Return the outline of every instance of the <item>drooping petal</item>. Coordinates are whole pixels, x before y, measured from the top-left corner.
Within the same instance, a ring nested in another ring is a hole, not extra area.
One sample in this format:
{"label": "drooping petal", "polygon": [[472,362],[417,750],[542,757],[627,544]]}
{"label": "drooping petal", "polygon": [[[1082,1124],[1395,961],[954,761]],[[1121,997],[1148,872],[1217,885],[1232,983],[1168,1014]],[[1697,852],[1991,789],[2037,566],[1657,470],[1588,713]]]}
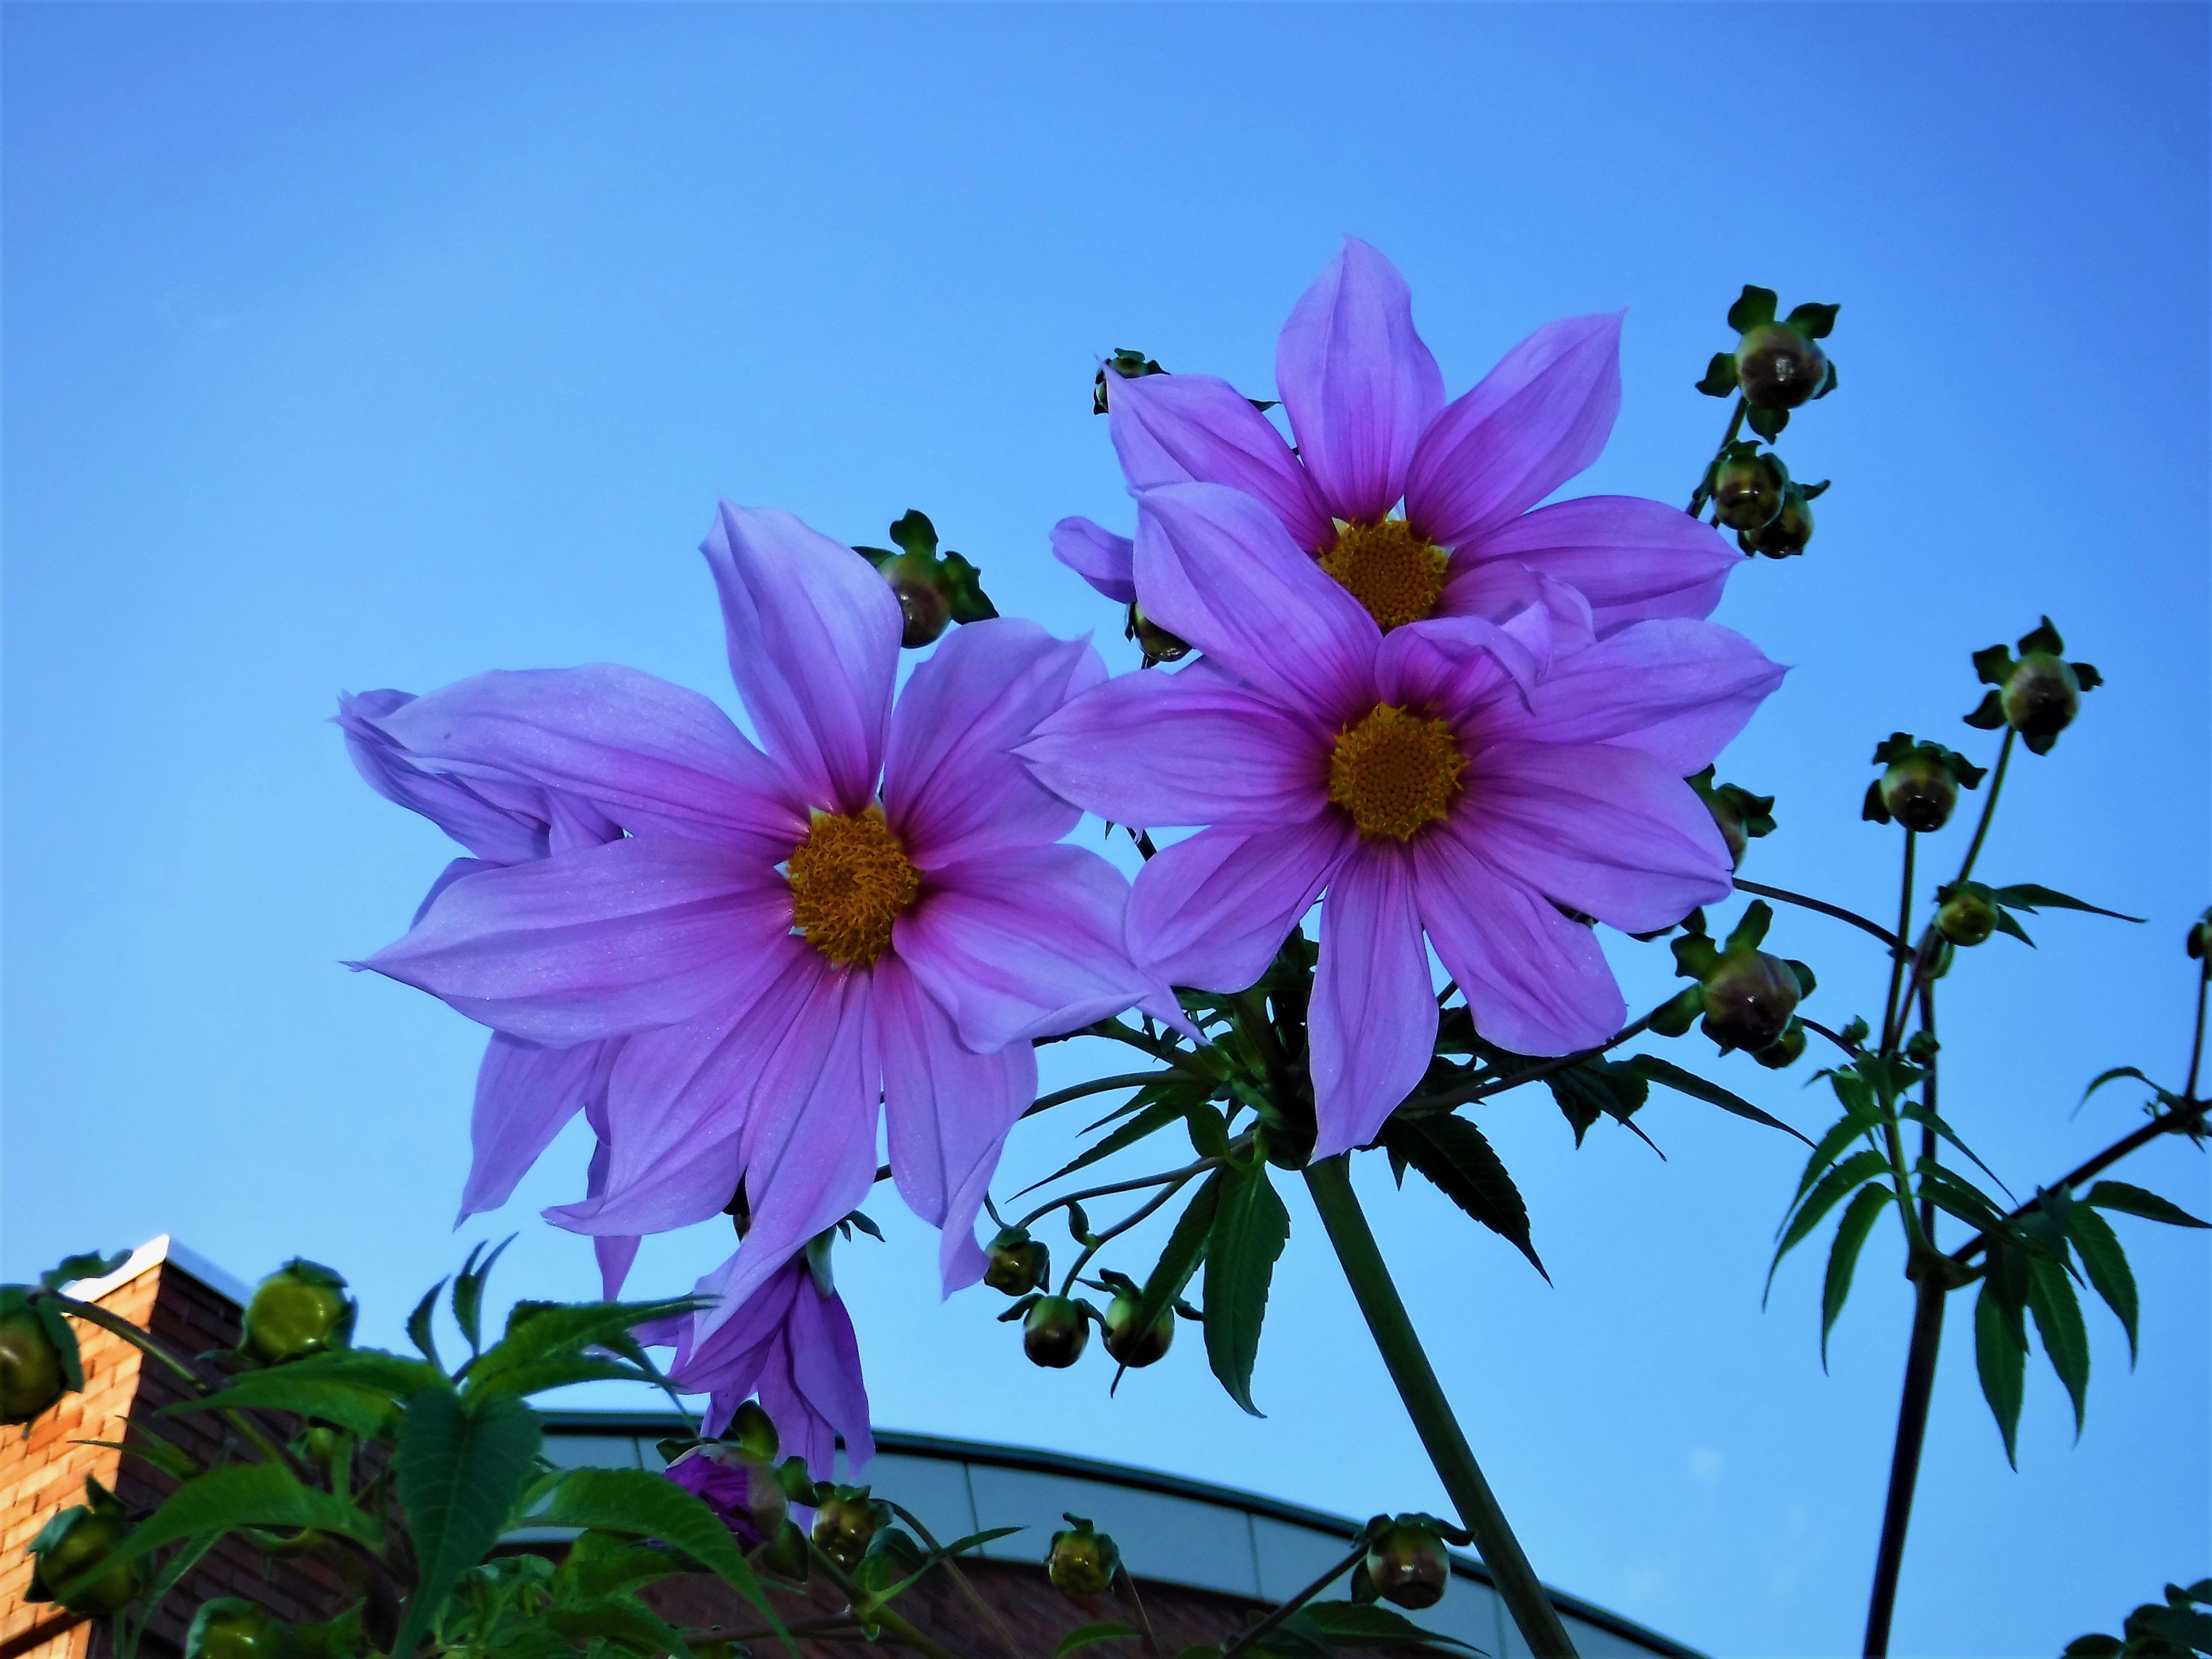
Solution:
{"label": "drooping petal", "polygon": [[[738,1406],[756,1392],[773,1361],[774,1351],[783,1343],[794,1304],[809,1275],[804,1259],[793,1256],[740,1304],[725,1308],[711,1335],[702,1338],[695,1317],[669,1322],[672,1328],[640,1327],[638,1334],[649,1346],[672,1343],[678,1352],[667,1370],[672,1381],[685,1392],[707,1392],[713,1395],[702,1422],[703,1433],[719,1436],[728,1425]],[[720,1300],[719,1286],[735,1264],[733,1256],[696,1282],[695,1294]],[[785,1425],[778,1422],[780,1439]]]}
{"label": "drooping petal", "polygon": [[1080,575],[1100,594],[1120,604],[1133,603],[1135,595],[1132,562],[1133,544],[1130,538],[1116,535],[1086,518],[1077,516],[1062,519],[1052,529],[1050,543],[1054,557]]}
{"label": "drooping petal", "polygon": [[1421,533],[1440,546],[1457,547],[1526,511],[1595,461],[1609,435],[1621,402],[1619,363],[1620,313],[1564,319],[1546,325],[1511,349],[1485,380],[1444,410],[1424,435],[1405,479],[1407,517]]}
{"label": "drooping petal", "polygon": [[349,757],[361,777],[380,796],[426,817],[480,860],[499,864],[516,863],[543,855],[547,849],[546,823],[489,801],[461,778],[425,769],[375,724],[378,720],[416,700],[410,694],[386,689],[356,695],[341,694],[336,723],[341,726]]}
{"label": "drooping petal", "polygon": [[723,605],[732,671],[742,700],[768,750],[788,769],[810,805],[843,813],[860,812],[874,797],[902,632],[900,608],[889,586],[865,559],[782,511],[742,508],[726,501],[702,547]]}
{"label": "drooping petal", "polygon": [[1320,946],[1309,1019],[1310,1063],[1318,1133],[1313,1157],[1327,1158],[1370,1141],[1391,1110],[1416,1086],[1428,1066],[1438,1028],[1438,1009],[1416,900],[1414,862],[1403,848],[1388,842],[1365,842],[1342,861],[1322,906]]}
{"label": "drooping petal", "polygon": [[1483,714],[1485,735],[1562,744],[1607,744],[1636,749],[1656,758],[1677,777],[1690,776],[1711,763],[1778,685],[1788,671],[1765,658],[1750,641],[1716,624],[1680,617],[1635,623],[1585,651],[1561,659],[1524,709],[1501,700]]}
{"label": "drooping petal", "polygon": [[871,1461],[875,1450],[856,1338],[848,1310],[839,1295],[822,1295],[809,1279],[794,1296],[787,1330],[790,1395],[764,1377],[760,1397],[772,1420],[781,1421],[781,1413],[795,1415],[800,1404],[832,1434],[812,1434],[804,1452],[811,1468],[830,1469],[835,1437],[842,1437],[850,1469],[856,1471]]}
{"label": "drooping petal", "polygon": [[1700,905],[1719,902],[1732,890],[1730,856],[1709,811],[1674,771],[1635,750],[1604,744],[1552,744],[1514,741],[1491,744],[1470,758],[1464,800],[1454,816],[1462,836],[1497,871],[1625,932],[1644,932],[1669,926]]}
{"label": "drooping petal", "polygon": [[1300,546],[1318,550],[1334,538],[1330,516],[1310,477],[1272,422],[1228,382],[1210,375],[1166,374],[1112,380],[1109,392],[1112,435],[1131,489],[1140,491],[1173,483],[1212,482],[1241,490],[1266,504]]}
{"label": "drooping petal", "polygon": [[[1593,496],[1558,502],[1514,517],[1464,543],[1458,550],[1475,570],[1492,561],[1512,560],[1568,584],[1588,599],[1599,637],[1606,637],[1636,622],[1661,617],[1705,617],[1717,606],[1729,574],[1747,561],[1714,527],[1669,504],[1631,496]],[[1449,604],[1461,566],[1457,556],[1443,600]]]}
{"label": "drooping petal", "polygon": [[1413,325],[1409,289],[1383,255],[1357,238],[1346,237],[1342,252],[1296,305],[1278,340],[1277,383],[1306,469],[1314,477],[1328,514],[1356,523],[1379,520],[1405,492],[1407,469],[1425,429],[1445,404],[1442,374]]}
{"label": "drooping petal", "polygon": [[771,863],[782,857],[805,831],[805,813],[789,783],[708,698],[634,670],[607,664],[568,670],[496,672],[477,676],[416,699],[377,719],[376,729],[428,764],[492,781],[518,779],[601,803],[617,815],[635,808],[676,830],[746,848]]}
{"label": "drooping petal", "polygon": [[495,1031],[481,1063],[477,1081],[471,1129],[473,1159],[455,1224],[506,1203],[521,1178],[568,1121],[605,1086],[618,1044],[589,1042],[564,1048],[546,1048]]}
{"label": "drooping petal", "polygon": [[1032,622],[1002,617],[962,626],[911,674],[891,718],[882,796],[888,820],[915,863],[924,871],[1000,848],[1054,842],[1074,827],[1081,814],[1036,779],[1014,751],[1040,721],[1105,678],[1104,665],[1087,642],[1057,641]]}
{"label": "drooping petal", "polygon": [[1603,1043],[1626,1022],[1625,1002],[1591,929],[1568,918],[1529,886],[1501,875],[1448,823],[1412,842],[1419,914],[1437,953],[1468,1003],[1479,1033],[1486,1040],[1520,1054],[1557,1056]]}
{"label": "drooping petal", "polygon": [[1128,884],[1111,865],[1087,850],[1058,845],[1000,851],[931,872],[921,897],[894,925],[894,949],[932,1000],[951,1016],[963,1043],[979,1053],[993,1053],[1010,1042],[1071,1030],[1130,1007],[1153,988],[1154,981],[1130,961],[1124,936]]}
{"label": "drooping petal", "polygon": [[1312,907],[1357,836],[1344,816],[1333,811],[1288,826],[1208,830],[1164,849],[1146,863],[1134,884],[1130,908],[1129,939],[1139,960],[1170,984],[1222,992],[1240,991],[1256,982],[1293,928]]}
{"label": "drooping petal", "polygon": [[902,962],[887,957],[876,969],[876,1006],[884,1073],[884,1108],[890,1160],[901,1195],[917,1214],[941,1230],[940,1273],[945,1296],[981,1279],[986,1261],[975,1237],[975,1221],[1009,1130],[1036,1096],[1037,1070],[1032,1045],[1018,1041],[988,1056],[973,1053],[960,1043],[949,1018],[922,992]]}
{"label": "drooping petal", "polygon": [[1332,727],[1370,694],[1370,671],[1382,634],[1370,614],[1291,540],[1279,521],[1255,499],[1218,485],[1195,483],[1158,488],[1139,496],[1134,566],[1139,598],[1149,617],[1208,654],[1262,696],[1288,711],[1304,713]]}
{"label": "drooping petal", "polygon": [[1456,555],[1433,617],[1410,626],[1430,629],[1458,617],[1477,617],[1492,623],[1521,644],[1537,665],[1536,678],[1548,673],[1553,659],[1586,648],[1596,640],[1592,609],[1587,599],[1569,585],[1510,559],[1465,563]]}
{"label": "drooping petal", "polygon": [[407,935],[359,964],[434,994],[471,1018],[533,1042],[562,1046],[678,1023],[741,995],[755,975],[759,954],[792,927],[789,887],[773,869],[724,844],[651,838],[629,839],[505,868],[488,867],[447,886]]}
{"label": "drooping petal", "polygon": [[1310,817],[1326,806],[1328,732],[1316,723],[1290,714],[1225,677],[1154,672],[1120,675],[1073,701],[1042,722],[1018,752],[1051,790],[1112,822],[1145,828],[1228,823],[1284,823]]}
{"label": "drooping petal", "polygon": [[636,1235],[594,1237],[593,1241],[595,1261],[601,1273],[604,1300],[617,1301],[639,1249],[641,1241]]}

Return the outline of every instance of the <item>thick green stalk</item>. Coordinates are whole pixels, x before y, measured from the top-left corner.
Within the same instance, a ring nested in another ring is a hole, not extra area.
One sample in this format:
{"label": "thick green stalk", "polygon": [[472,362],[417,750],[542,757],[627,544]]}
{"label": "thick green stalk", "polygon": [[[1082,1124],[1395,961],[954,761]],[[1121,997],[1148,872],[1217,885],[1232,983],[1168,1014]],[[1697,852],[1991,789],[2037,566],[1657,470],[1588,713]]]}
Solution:
{"label": "thick green stalk", "polygon": [[1309,1164],[1304,1171],[1310,1190],[1374,1340],[1428,1454],[1519,1629],[1537,1659],[1576,1659],[1576,1650],[1487,1484],[1419,1340],[1351,1186],[1348,1156],[1341,1155]]}

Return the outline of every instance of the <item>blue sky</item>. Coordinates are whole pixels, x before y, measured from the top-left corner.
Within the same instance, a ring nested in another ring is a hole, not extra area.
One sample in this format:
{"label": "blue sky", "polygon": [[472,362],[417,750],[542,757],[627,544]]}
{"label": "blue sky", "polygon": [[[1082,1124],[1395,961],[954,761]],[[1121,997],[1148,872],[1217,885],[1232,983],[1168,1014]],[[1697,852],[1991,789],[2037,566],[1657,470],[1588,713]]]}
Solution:
{"label": "blue sky", "polygon": [[[1692,391],[1741,282],[1838,302],[1841,388],[1784,437],[1793,471],[1836,479],[1806,558],[1743,569],[1719,614],[1796,670],[1722,767],[1780,802],[1746,873],[1881,913],[1893,905],[1895,836],[1857,822],[1873,743],[1903,726],[1988,758],[1966,654],[2051,615],[2109,681],[2051,757],[2020,764],[1984,867],[2152,918],[2148,927],[2063,915],[1973,954],[1945,984],[1946,1111],[2015,1188],[2050,1179],[2135,1121],[2118,1091],[2073,1111],[2089,1077],[2129,1061],[2178,1083],[2192,987],[2178,939],[2207,896],[2207,13],[2202,6],[2198,7],[10,8],[5,12],[5,1108],[0,1271],[22,1279],[64,1251],[172,1232],[249,1279],[297,1250],[352,1274],[376,1340],[475,1237],[522,1232],[501,1273],[508,1295],[587,1294],[589,1248],[534,1217],[580,1190],[585,1143],[564,1137],[507,1211],[451,1237],[479,1031],[424,997],[337,966],[398,934],[447,847],[357,783],[325,719],[338,689],[427,688],[487,668],[623,661],[733,702],[698,542],[718,496],[786,507],[848,541],[917,506],[982,568],[997,603],[1125,659],[1116,619],[1044,550],[1057,517],[1129,518],[1087,384],[1097,355],[1126,344],[1266,394],[1280,319],[1349,231],[1397,260],[1455,393],[1543,320],[1626,306],[1624,413],[1611,448],[1571,489],[1686,497],[1726,412]],[[1667,1161],[1607,1125],[1578,1151],[1547,1100],[1512,1096],[1480,1119],[1522,1182],[1554,1288],[1431,1194],[1359,1179],[1480,1455],[1547,1577],[1719,1654],[1853,1651],[1877,1522],[1908,1309],[1895,1240],[1878,1237],[1822,1375],[1814,1254],[1759,1291],[1796,1144],[1683,1101],[1642,1115]],[[1954,1306],[1898,1623],[1900,1653],[2043,1655],[2209,1565],[2207,1248],[2196,1237],[2123,1222],[2146,1301],[2142,1362],[2096,1309],[2089,1424],[2080,1443],[2048,1370],[2033,1372],[2016,1475],[1978,1397],[1964,1301]],[[1299,1192],[1255,1386],[1265,1423],[1227,1404],[1191,1343],[1107,1400],[1104,1368],[1029,1369],[988,1291],[938,1304],[928,1239],[884,1197],[889,1243],[842,1254],[879,1422],[1155,1464],[1352,1513],[1444,1505]],[[1821,975],[1813,1012],[1838,1024],[1879,997],[1881,967],[1842,927],[1791,915],[1776,937]],[[1814,1129],[1825,1097],[1691,1041],[1667,1050]],[[677,1289],[727,1249],[713,1228],[647,1243],[638,1285]],[[2203,1211],[2203,1158],[2168,1145],[2126,1173]],[[1017,1138],[1003,1191],[1065,1159],[1069,1127],[1048,1118]],[[1665,963],[1621,941],[1631,1001],[1664,993]]]}

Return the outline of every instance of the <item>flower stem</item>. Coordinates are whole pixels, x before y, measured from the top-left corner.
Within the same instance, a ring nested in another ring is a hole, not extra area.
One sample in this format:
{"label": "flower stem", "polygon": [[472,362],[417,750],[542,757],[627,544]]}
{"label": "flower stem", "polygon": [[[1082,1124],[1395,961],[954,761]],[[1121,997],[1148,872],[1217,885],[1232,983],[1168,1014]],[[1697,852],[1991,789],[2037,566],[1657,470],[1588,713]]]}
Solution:
{"label": "flower stem", "polygon": [[1321,1576],[1255,1624],[1249,1627],[1223,1650],[1222,1659],[1237,1659],[1342,1575],[1350,1571],[1366,1556],[1370,1546],[1363,1535],[1351,1554],[1334,1565]]}
{"label": "flower stem", "polygon": [[1738,890],[1801,906],[1848,922],[1879,939],[1893,951],[1899,945],[1898,938],[1875,922],[1839,906],[1787,890],[1745,880],[1738,877],[1734,879],[1734,884]]}
{"label": "flower stem", "polygon": [[1931,1273],[1916,1282],[1916,1301],[1894,1449],[1863,1650],[1867,1659],[1886,1659],[1906,1533],[1925,1435],[1948,1289]]}
{"label": "flower stem", "polygon": [[1182,1075],[1171,1068],[1168,1071],[1140,1073],[1127,1073],[1097,1079],[1038,1097],[1023,1113],[1024,1117],[1034,1115],[1054,1107],[1087,1096],[1124,1089],[1139,1088],[1158,1082],[1172,1079]]}
{"label": "flower stem", "polygon": [[1917,953],[1908,951],[1903,942],[1909,933],[1915,888],[1915,867],[1917,833],[1908,826],[1904,829],[1905,839],[1895,948],[1892,951],[1893,967],[1886,1000],[1881,1051],[1886,1055],[1893,1053],[1901,1036],[1899,1000],[1907,961],[1915,959]]}
{"label": "flower stem", "polygon": [[2212,988],[2212,954],[2203,958],[2203,966],[2200,976],[2193,1041],[2184,1096],[2189,1101],[2195,1102],[2205,1040],[2208,990]]}
{"label": "flower stem", "polygon": [[2016,735],[2013,728],[2008,726],[1993,771],[1989,795],[1985,799],[1976,830],[1957,879],[1960,884],[1970,878],[1982,849],[2006,775]]}
{"label": "flower stem", "polygon": [[1367,1324],[1424,1446],[1535,1659],[1576,1659],[1576,1650],[1489,1487],[1425,1352],[1352,1190],[1346,1154],[1310,1164],[1304,1171],[1310,1190]]}
{"label": "flower stem", "polygon": [[[1721,442],[1715,453],[1715,461],[1737,440],[1747,413],[1747,401],[1739,395],[1732,417]],[[1686,510],[1692,517],[1699,516],[1709,495],[1702,476]],[[1709,463],[1707,472],[1711,472],[1712,465]]]}

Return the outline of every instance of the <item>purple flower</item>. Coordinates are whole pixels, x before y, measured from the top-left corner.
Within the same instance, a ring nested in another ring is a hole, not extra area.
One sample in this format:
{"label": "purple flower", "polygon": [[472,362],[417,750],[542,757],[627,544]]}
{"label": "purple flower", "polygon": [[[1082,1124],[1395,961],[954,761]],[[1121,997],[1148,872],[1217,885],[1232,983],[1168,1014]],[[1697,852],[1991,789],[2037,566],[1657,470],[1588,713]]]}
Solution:
{"label": "purple flower", "polygon": [[879,1109],[902,1196],[945,1234],[940,1262],[948,1291],[981,1274],[973,1223],[1006,1132],[1035,1094],[1034,1036],[1072,1030],[1132,1006],[1156,988],[1126,954],[1127,883],[1097,855],[1054,843],[1079,817],[1011,754],[1037,721],[1104,677],[1095,652],[1010,618],[964,626],[915,669],[893,710],[902,620],[895,597],[866,562],[786,514],[725,506],[703,549],[722,597],[731,667],[761,747],[703,696],[618,666],[487,674],[408,702],[372,720],[375,731],[425,764],[471,781],[514,779],[598,802],[628,836],[463,875],[440,891],[409,934],[363,964],[431,993],[500,1032],[554,1048],[622,1038],[605,1085],[607,1164],[603,1190],[549,1217],[594,1236],[665,1231],[720,1212],[743,1181],[753,1227],[698,1330],[703,1339],[812,1237],[848,1213],[873,1182]]}
{"label": "purple flower", "polygon": [[1258,500],[1217,484],[1181,484],[1140,495],[1134,577],[1156,621],[1203,650],[1217,672],[1126,674],[1073,700],[1019,750],[1053,789],[1115,821],[1140,826],[1206,826],[1147,862],[1133,889],[1129,929],[1138,957],[1172,983],[1230,991],[1253,984],[1296,923],[1326,890],[1310,1030],[1322,1157],[1367,1141],[1428,1066],[1437,1023],[1425,932],[1490,1041],[1523,1054],[1559,1054],[1604,1041],[1623,1024],[1624,1002],[1592,933],[1559,905],[1632,932],[1662,927],[1731,891],[1730,859],[1710,815],[1684,779],[1709,763],[1778,683],[1783,672],[1735,633],[1681,617],[1638,622],[1556,663],[1542,684],[1524,690],[1487,647],[1449,630],[1383,629],[1297,545]]}
{"label": "purple flower", "polygon": [[[1548,325],[1512,349],[1474,389],[1447,405],[1440,370],[1413,325],[1409,289],[1389,261],[1365,243],[1347,237],[1343,252],[1297,304],[1278,341],[1277,380],[1297,450],[1228,382],[1207,375],[1161,374],[1114,380],[1109,392],[1112,436],[1133,491],[1194,480],[1230,485],[1261,501],[1290,534],[1387,629],[1437,618],[1476,617],[1508,628],[1510,641],[1490,641],[1506,657],[1518,646],[1538,672],[1552,655],[1650,618],[1709,615],[1729,571],[1742,562],[1712,528],[1665,504],[1632,497],[1591,497],[1535,506],[1600,454],[1620,408],[1619,315],[1574,318]],[[1053,534],[1054,554],[1111,599],[1133,597],[1127,541],[1084,520],[1064,520]]]}
{"label": "purple flower", "polygon": [[765,1534],[750,1508],[754,1474],[741,1461],[723,1461],[712,1449],[699,1447],[663,1471],[666,1478],[702,1498],[747,1548],[765,1541]]}

